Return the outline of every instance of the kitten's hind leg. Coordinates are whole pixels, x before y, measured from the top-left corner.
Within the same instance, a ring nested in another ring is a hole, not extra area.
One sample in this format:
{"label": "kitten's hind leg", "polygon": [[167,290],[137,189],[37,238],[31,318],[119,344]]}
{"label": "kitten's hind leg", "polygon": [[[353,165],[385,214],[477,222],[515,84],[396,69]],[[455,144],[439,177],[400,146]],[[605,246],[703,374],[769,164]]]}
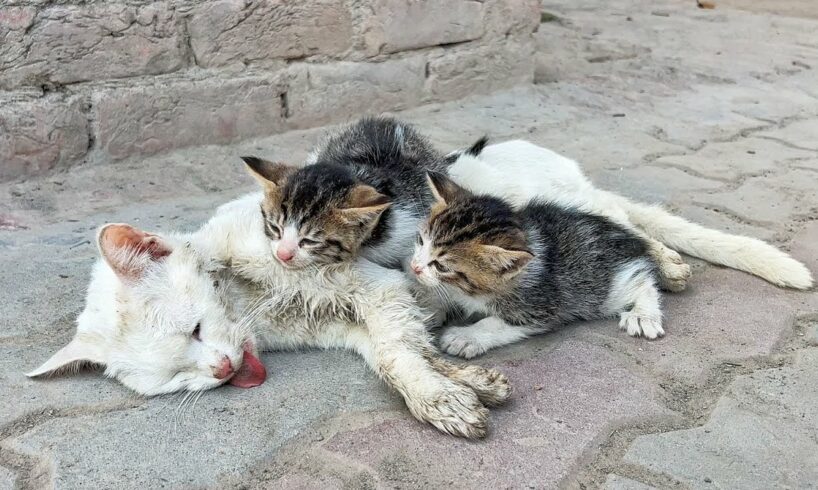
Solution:
{"label": "kitten's hind leg", "polygon": [[428,360],[435,370],[447,377],[463,384],[474,390],[481,402],[488,407],[497,406],[506,402],[510,396],[512,391],[507,377],[494,369],[473,365],[460,366],[449,362],[433,354]]}
{"label": "kitten's hind leg", "polygon": [[682,291],[687,287],[687,282],[691,275],[691,271],[690,266],[683,261],[681,256],[675,251],[669,248],[657,240],[651,238],[647,238],[649,249],[649,253],[659,269],[659,276],[661,288],[667,291],[676,292]]}
{"label": "kitten's hind leg", "polygon": [[469,326],[464,327],[458,326],[445,328],[440,337],[440,345],[442,350],[449,354],[469,359],[480,355],[493,348],[509,344],[526,338],[543,330],[530,327],[510,325],[498,317],[487,317]]}
{"label": "kitten's hind leg", "polygon": [[649,339],[654,339],[664,335],[660,302],[660,294],[656,285],[656,280],[651,265],[645,259],[632,262],[621,269],[616,276],[605,307],[610,314],[620,314],[619,326],[633,336],[643,336]]}

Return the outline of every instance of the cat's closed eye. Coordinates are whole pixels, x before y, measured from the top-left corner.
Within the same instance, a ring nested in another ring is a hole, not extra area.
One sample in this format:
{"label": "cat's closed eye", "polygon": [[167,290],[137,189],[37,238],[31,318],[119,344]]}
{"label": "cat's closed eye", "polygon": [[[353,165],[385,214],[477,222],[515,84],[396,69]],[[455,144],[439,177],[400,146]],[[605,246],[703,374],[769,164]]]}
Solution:
{"label": "cat's closed eye", "polygon": [[299,241],[299,246],[301,247],[318,245],[319,243],[318,241],[306,238],[304,238]]}
{"label": "cat's closed eye", "polygon": [[194,340],[201,341],[201,324],[197,323],[194,329],[191,334],[191,336]]}

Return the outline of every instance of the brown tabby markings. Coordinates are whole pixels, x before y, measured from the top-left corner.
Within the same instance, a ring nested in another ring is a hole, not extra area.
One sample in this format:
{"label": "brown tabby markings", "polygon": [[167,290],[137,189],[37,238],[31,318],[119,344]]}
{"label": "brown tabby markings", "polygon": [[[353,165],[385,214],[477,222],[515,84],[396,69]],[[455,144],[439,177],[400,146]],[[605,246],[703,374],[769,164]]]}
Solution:
{"label": "brown tabby markings", "polygon": [[371,233],[381,215],[390,205],[387,198],[368,185],[355,185],[333,191],[325,188],[311,192],[299,192],[298,179],[315,168],[298,168],[281,163],[275,163],[252,157],[243,157],[251,174],[262,184],[265,196],[260,208],[265,220],[265,232],[271,240],[279,240],[276,225],[280,231],[287,224],[297,225],[300,237],[307,238],[316,243],[311,245],[310,254],[324,263],[335,263],[347,261],[354,257],[365,240]]}

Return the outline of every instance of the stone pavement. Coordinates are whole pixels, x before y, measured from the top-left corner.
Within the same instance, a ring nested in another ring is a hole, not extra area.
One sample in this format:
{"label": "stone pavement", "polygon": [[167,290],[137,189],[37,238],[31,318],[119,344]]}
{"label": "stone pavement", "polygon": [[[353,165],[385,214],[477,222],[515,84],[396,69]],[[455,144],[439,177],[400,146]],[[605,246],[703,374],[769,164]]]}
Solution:
{"label": "stone pavement", "polygon": [[[815,488],[818,484],[818,293],[781,290],[758,279],[691,259],[695,271],[687,292],[665,296],[667,337],[653,342],[630,338],[609,321],[583,324],[490,353],[477,361],[508,373],[516,389],[510,404],[492,412],[491,433],[484,442],[468,442],[444,436],[412,419],[396,395],[388,392],[354,355],[341,352],[274,353],[263,356],[271,377],[254,390],[217,389],[188,404],[180,395],[143,400],[96,372],[35,382],[22,376],[71,337],[95,251],[90,241],[98,224],[125,220],[152,229],[193,228],[212,212],[214,206],[254,187],[235,156],[248,153],[292,161],[301,159],[322,130],[291,132],[230,147],[204,147],[146,159],[78,168],[31,181],[0,185],[0,488],[157,488],[161,487],[338,488],[494,487],[499,488]],[[545,2],[538,38],[537,85],[455,103],[427,106],[399,114],[422,127],[442,149],[450,149],[488,133],[495,141],[520,136],[577,158],[598,185],[639,199],[662,202],[677,213],[707,225],[768,240],[788,250],[818,274],[818,13],[809,1],[751,2],[732,1],[711,11],[696,9],[694,0]],[[778,3],[790,17],[768,14]]]}

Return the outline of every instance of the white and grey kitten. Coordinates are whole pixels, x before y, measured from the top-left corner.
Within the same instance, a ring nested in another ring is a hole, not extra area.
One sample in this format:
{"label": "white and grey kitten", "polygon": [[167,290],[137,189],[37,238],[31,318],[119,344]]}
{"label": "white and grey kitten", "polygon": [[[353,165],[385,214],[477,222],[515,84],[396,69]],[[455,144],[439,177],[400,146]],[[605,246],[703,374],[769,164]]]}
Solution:
{"label": "white and grey kitten", "polygon": [[497,197],[473,194],[442,175],[430,173],[430,183],[437,200],[419,233],[411,268],[419,282],[440,292],[441,296],[469,314],[483,314],[485,318],[468,327],[448,327],[441,336],[441,346],[448,353],[470,358],[496,347],[549,331],[571,321],[620,316],[620,326],[632,335],[642,335],[652,339],[663,335],[656,268],[650,257],[646,241],[608,219],[565,206],[534,200],[516,210],[506,201]]}

